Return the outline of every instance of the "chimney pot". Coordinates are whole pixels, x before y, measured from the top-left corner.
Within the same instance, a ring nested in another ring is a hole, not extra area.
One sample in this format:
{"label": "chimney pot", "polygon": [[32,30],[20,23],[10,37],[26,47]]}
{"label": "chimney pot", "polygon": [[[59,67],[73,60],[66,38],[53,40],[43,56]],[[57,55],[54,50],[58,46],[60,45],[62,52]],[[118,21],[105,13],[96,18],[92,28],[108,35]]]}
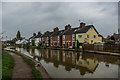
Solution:
{"label": "chimney pot", "polygon": [[83,22],[80,23],[80,28],[83,28],[86,24]]}
{"label": "chimney pot", "polygon": [[53,29],[55,33],[56,32],[59,31],[59,28],[57,27]]}

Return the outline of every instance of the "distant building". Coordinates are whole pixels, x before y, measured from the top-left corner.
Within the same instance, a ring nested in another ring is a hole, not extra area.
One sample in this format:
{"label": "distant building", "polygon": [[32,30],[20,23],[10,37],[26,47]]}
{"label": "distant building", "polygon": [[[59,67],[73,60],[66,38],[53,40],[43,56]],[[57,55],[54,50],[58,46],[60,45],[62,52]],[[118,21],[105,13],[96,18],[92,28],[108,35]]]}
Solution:
{"label": "distant building", "polygon": [[41,32],[37,32],[39,33],[34,37],[35,39],[35,44],[37,47],[40,42],[42,43],[42,36]]}
{"label": "distant building", "polygon": [[24,44],[28,43],[28,40],[24,38],[20,38],[22,39],[17,39],[15,43],[16,44]]}
{"label": "distant building", "polygon": [[115,39],[115,42],[119,42],[120,40],[119,35],[120,37],[120,34],[118,34],[114,33],[113,35]]}
{"label": "distant building", "polygon": [[32,42],[32,40],[35,40],[36,34],[37,33],[33,33],[33,36],[29,38],[30,46]]}

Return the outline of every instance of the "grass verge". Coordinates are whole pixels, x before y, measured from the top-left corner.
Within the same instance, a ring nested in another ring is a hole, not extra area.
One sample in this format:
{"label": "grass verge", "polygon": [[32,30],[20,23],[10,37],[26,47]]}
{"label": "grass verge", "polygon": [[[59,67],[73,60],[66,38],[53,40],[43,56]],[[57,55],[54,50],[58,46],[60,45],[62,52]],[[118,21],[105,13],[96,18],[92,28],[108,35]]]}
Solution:
{"label": "grass verge", "polygon": [[16,51],[10,51],[16,54],[21,56],[26,63],[32,67],[32,73],[35,79],[40,80],[42,79],[41,73],[35,68],[35,62],[28,58],[24,56],[20,53]]}
{"label": "grass verge", "polygon": [[12,78],[12,74],[14,65],[14,58],[13,60],[12,56],[10,56],[7,52],[3,51],[2,52],[2,79],[4,80],[10,78]]}

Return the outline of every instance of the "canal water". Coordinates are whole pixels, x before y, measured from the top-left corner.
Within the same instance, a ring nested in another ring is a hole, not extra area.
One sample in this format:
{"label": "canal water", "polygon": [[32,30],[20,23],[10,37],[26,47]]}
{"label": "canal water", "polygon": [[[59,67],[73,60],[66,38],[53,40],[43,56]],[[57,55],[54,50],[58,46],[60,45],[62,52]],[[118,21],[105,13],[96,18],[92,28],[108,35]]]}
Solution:
{"label": "canal water", "polygon": [[115,56],[107,55],[105,55],[90,53],[77,52],[71,51],[56,50],[46,49],[30,49],[16,48],[17,51],[19,51],[24,54],[29,56],[38,61],[40,61],[43,66],[52,78],[118,78],[118,67],[120,66],[119,63],[119,57]]}

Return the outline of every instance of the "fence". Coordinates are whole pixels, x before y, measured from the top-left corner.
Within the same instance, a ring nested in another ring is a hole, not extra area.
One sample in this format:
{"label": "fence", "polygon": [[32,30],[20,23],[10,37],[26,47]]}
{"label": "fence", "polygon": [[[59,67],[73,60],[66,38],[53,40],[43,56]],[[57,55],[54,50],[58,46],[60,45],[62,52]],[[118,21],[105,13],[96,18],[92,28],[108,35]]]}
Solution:
{"label": "fence", "polygon": [[94,50],[98,51],[107,50],[119,50],[120,52],[120,44],[113,45],[111,44],[97,45],[99,44],[83,44],[82,47],[83,50]]}

